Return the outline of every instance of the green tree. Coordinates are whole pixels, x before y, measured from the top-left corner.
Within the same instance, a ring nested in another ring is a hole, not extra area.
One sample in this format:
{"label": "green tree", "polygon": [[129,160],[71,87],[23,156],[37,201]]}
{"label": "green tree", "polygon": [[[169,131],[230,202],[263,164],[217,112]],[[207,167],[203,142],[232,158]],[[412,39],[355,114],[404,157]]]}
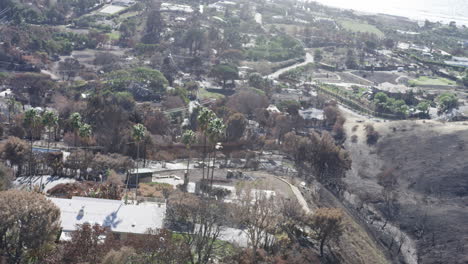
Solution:
{"label": "green tree", "polygon": [[235,113],[228,117],[227,124],[226,132],[227,140],[234,141],[239,140],[242,136],[244,132],[247,125],[247,122],[243,114],[239,113]]}
{"label": "green tree", "polygon": [[292,116],[297,116],[301,107],[301,105],[298,101],[294,100],[286,100],[281,102],[280,101],[279,107],[281,110],[286,112]]}
{"label": "green tree", "polygon": [[445,113],[448,112],[453,109],[458,107],[458,100],[455,94],[449,93],[450,92],[446,92],[439,95],[439,97],[437,99],[439,112],[441,113]]}
{"label": "green tree", "polygon": [[237,67],[233,65],[227,64],[219,64],[215,66],[214,66],[211,71],[211,75],[216,78],[217,78],[223,82],[223,88],[225,88],[227,80],[231,80],[233,81],[239,78],[239,72]]}
{"label": "green tree", "polygon": [[16,137],[10,137],[4,141],[1,150],[2,158],[8,160],[13,167],[17,166],[16,176],[20,176],[22,172],[23,165],[26,160],[29,153],[29,148],[28,144],[24,141]]}
{"label": "green tree", "polygon": [[205,40],[204,35],[204,31],[199,28],[195,27],[190,29],[186,32],[184,41],[185,45],[189,48],[190,55],[195,55],[196,52],[201,49],[201,46],[204,40]]}
{"label": "green tree", "polygon": [[320,49],[316,49],[314,52],[314,62],[319,63],[320,63],[323,58],[322,51]]}
{"label": "green tree", "polygon": [[249,75],[249,85],[253,87],[258,89],[265,90],[266,82],[262,75],[261,75],[258,73],[253,73]]}
{"label": "green tree", "polygon": [[148,68],[143,67],[139,67],[128,70],[119,70],[111,72],[107,75],[107,84],[112,90],[117,91],[124,91],[132,84],[138,84],[142,86],[147,88],[156,93],[164,93],[168,85],[168,81],[161,72]]}
{"label": "green tree", "polygon": [[164,29],[164,22],[161,15],[160,8],[161,3],[155,3],[153,7],[149,12],[146,23],[146,33],[142,39],[144,43],[149,44],[155,44],[159,43],[162,30]]}
{"label": "green tree", "polygon": [[39,251],[48,245],[52,246],[59,233],[60,225],[60,210],[51,201],[47,199],[41,194],[16,190],[10,190],[8,191],[0,192],[0,254],[6,257],[9,264],[29,263],[28,259],[34,259],[34,253]]}
{"label": "green tree", "polygon": [[463,79],[462,77],[462,82],[465,87],[468,87],[468,70],[466,70]]}
{"label": "green tree", "polygon": [[429,113],[430,103],[427,101],[423,101],[419,103],[416,108],[424,114],[428,114]]}
{"label": "green tree", "polygon": [[348,69],[357,69],[358,67],[358,65],[356,61],[356,57],[353,51],[354,50],[349,49],[347,53],[347,55],[346,59],[345,64]]}
{"label": "green tree", "polygon": [[406,105],[405,101],[400,99],[401,100],[395,100],[392,107],[393,112],[400,116],[407,116],[409,109],[410,108]]}

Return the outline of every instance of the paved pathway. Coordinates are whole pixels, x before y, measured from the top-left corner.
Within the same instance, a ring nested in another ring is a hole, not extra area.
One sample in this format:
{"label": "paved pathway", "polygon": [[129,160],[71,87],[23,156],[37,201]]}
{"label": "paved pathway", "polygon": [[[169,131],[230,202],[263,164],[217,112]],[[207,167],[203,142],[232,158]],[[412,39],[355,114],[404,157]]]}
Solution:
{"label": "paved pathway", "polygon": [[276,177],[280,180],[284,182],[289,185],[292,191],[296,197],[299,203],[303,209],[306,213],[311,213],[311,211],[309,208],[307,203],[300,190],[294,185],[285,180],[280,177]]}

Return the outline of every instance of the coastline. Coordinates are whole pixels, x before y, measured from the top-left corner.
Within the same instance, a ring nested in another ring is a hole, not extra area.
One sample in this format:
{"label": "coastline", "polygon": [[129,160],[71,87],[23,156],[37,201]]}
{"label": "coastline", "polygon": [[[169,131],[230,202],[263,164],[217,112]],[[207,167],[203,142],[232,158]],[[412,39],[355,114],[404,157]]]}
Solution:
{"label": "coastline", "polygon": [[423,22],[427,20],[434,23],[437,22],[448,25],[451,21],[455,21],[457,26],[468,26],[468,16],[461,16],[457,15],[451,16],[445,14],[439,13],[434,13],[423,10],[419,10],[417,11],[409,9],[407,10],[401,8],[393,10],[395,8],[385,8],[381,10],[374,10],[372,11],[357,7],[353,8],[345,7],[334,5],[329,3],[324,0],[301,0],[304,2],[315,2],[315,3],[326,7],[339,9],[340,10],[349,10],[358,13],[366,15],[382,15],[419,22]]}

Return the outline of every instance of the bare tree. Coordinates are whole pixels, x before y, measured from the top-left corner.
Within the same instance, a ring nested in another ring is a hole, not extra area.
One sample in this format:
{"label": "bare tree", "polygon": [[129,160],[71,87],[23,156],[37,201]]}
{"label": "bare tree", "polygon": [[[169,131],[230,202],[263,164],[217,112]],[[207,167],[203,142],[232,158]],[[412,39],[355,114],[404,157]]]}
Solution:
{"label": "bare tree", "polygon": [[344,190],[345,186],[342,180],[346,175],[346,171],[351,168],[351,160],[349,156],[349,153],[336,144],[334,140],[329,133],[325,132],[320,136],[315,133],[310,135],[311,144],[308,153],[308,160],[311,166],[313,173],[320,182],[338,192],[339,193]]}
{"label": "bare tree", "polygon": [[208,263],[217,249],[216,240],[220,237],[222,229],[221,225],[224,221],[226,212],[223,204],[217,201],[206,199],[201,199],[193,195],[186,193],[177,193],[170,198],[168,206],[167,218],[171,225],[184,230],[185,232],[181,233],[183,238],[183,243],[187,246],[190,256],[190,263],[204,264]]}
{"label": "bare tree", "polygon": [[11,182],[12,182],[14,178],[13,171],[9,168],[8,168],[1,163],[0,164],[0,191],[6,190],[11,187]]}
{"label": "bare tree", "polygon": [[250,246],[252,249],[252,258],[253,263],[257,263],[258,260],[256,255],[258,249],[263,248],[268,249],[274,243],[275,239],[274,235],[277,226],[280,221],[280,217],[277,199],[273,196],[262,190],[254,190],[250,188],[245,188],[238,191],[238,195],[240,198],[240,205],[238,208],[239,212],[236,213],[240,225],[244,227],[244,231],[248,237]]}
{"label": "bare tree", "polygon": [[286,233],[291,243],[295,243],[298,242],[298,239],[307,234],[304,231],[304,223],[307,219],[307,216],[304,211],[300,204],[294,199],[283,199],[279,200],[280,212],[282,216],[282,220],[280,223],[280,227],[282,231]]}
{"label": "bare tree", "polygon": [[388,220],[392,221],[396,218],[399,213],[399,208],[400,208],[398,200],[398,195],[397,190],[399,185],[397,176],[396,176],[394,168],[388,168],[378,175],[378,182],[383,188],[381,193],[383,201],[383,212],[385,216],[385,221],[382,227],[383,230],[385,228]]}
{"label": "bare tree", "polygon": [[[171,264],[188,263],[190,250],[184,245],[182,241],[174,236],[171,231],[164,229],[149,229],[145,234],[139,235],[129,235],[125,242],[124,242],[126,246],[131,247],[135,249],[133,255],[131,263],[162,264]],[[120,254],[114,254],[116,257]],[[113,254],[106,254],[109,256]],[[108,263],[114,263],[113,261]],[[128,261],[123,263],[129,263]]]}
{"label": "bare tree", "polygon": [[[82,225],[71,234],[71,240],[65,243],[63,258],[63,263],[100,263],[101,260],[110,249],[118,246],[109,229],[96,224],[92,226],[88,223]],[[105,238],[103,242],[103,237]]]}

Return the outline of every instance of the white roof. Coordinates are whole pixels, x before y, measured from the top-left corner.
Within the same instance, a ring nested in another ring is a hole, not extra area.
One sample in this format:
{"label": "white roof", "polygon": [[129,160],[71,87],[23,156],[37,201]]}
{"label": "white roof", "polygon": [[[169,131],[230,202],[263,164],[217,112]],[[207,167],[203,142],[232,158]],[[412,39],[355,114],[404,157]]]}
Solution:
{"label": "white roof", "polygon": [[267,111],[275,113],[280,113],[281,111],[274,105],[269,105],[266,109]]}
{"label": "white roof", "polygon": [[319,109],[313,108],[308,108],[310,109],[300,110],[299,111],[299,115],[306,120],[315,119],[319,120],[323,120],[324,119],[323,114],[324,111]]}
{"label": "white roof", "polygon": [[163,11],[176,12],[180,12],[191,13],[194,11],[191,6],[186,5],[182,5],[169,3],[162,3],[161,6],[160,10]]}
{"label": "white roof", "polygon": [[143,234],[149,229],[162,228],[166,209],[166,205],[159,205],[155,203],[145,203],[137,205],[127,204],[126,206],[123,201],[80,197],[74,197],[71,199],[53,198],[49,198],[52,202],[60,208],[61,214],[61,226],[64,232],[68,232],[76,230],[78,225],[88,223],[92,225],[97,224],[108,227],[114,232]]}
{"label": "white roof", "polygon": [[0,97],[5,97],[11,94],[12,94],[12,93],[11,89],[7,89],[7,90],[0,92]]}
{"label": "white roof", "polygon": [[136,174],[138,170],[138,174],[143,174],[154,173],[158,171],[157,169],[153,168],[142,168],[136,169],[137,168],[129,170],[129,173],[132,174]]}
{"label": "white roof", "polygon": [[114,14],[119,12],[126,8],[125,7],[114,5],[107,5],[107,6],[100,10],[100,13],[110,14]]}

